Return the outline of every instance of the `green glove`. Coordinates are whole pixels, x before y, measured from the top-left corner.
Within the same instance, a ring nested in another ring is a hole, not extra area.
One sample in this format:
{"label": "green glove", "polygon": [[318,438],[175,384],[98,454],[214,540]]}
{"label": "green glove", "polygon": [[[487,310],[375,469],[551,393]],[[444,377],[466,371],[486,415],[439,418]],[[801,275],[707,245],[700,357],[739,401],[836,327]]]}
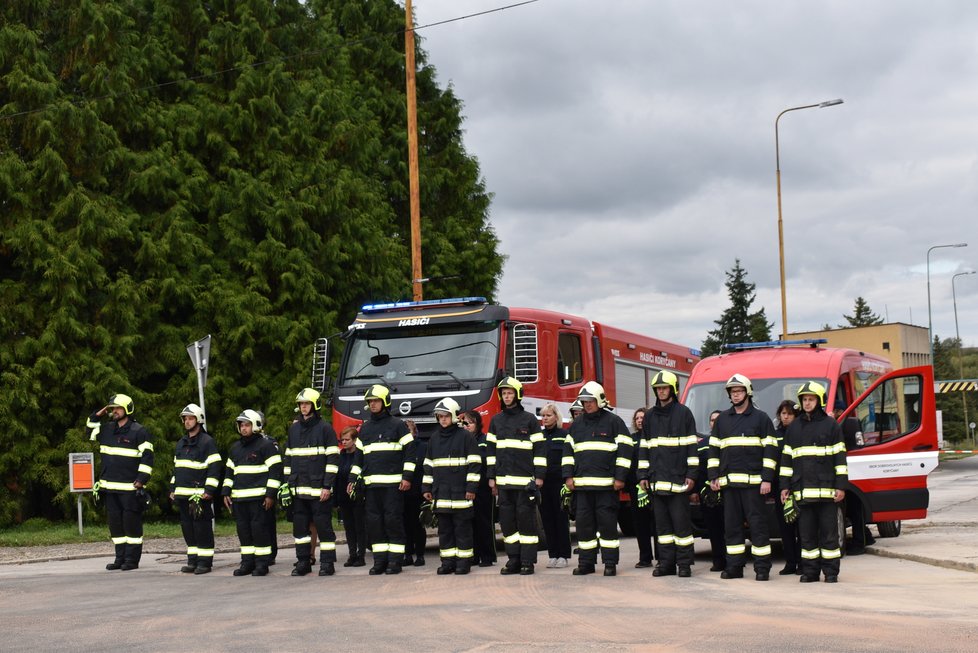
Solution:
{"label": "green glove", "polygon": [[789,492],[789,494],[783,505],[783,511],[785,522],[791,524],[797,520],[798,516],[798,510],[792,495]]}
{"label": "green glove", "polygon": [[288,508],[292,504],[293,494],[288,483],[282,483],[278,490],[278,497],[280,505],[284,508]]}
{"label": "green glove", "polygon": [[646,508],[649,504],[649,493],[639,485],[636,485],[637,492],[636,497],[637,506],[640,508]]}

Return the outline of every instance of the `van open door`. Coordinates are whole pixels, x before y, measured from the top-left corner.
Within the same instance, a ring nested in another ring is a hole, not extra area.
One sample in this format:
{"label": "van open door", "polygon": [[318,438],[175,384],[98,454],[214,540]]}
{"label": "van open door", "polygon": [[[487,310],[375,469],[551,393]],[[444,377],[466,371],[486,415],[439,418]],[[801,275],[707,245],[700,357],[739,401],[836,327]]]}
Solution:
{"label": "van open door", "polygon": [[849,477],[852,488],[867,508],[868,521],[876,523],[925,518],[929,500],[927,477],[938,465],[938,445],[933,370],[929,365],[893,371],[879,378],[838,417],[846,437]]}

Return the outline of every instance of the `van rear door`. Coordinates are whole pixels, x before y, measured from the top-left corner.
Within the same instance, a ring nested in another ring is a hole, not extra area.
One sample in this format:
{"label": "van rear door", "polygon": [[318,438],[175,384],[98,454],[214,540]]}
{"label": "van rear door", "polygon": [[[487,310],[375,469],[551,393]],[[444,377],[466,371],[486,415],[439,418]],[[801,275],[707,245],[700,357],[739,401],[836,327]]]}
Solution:
{"label": "van rear door", "polygon": [[925,518],[928,505],[927,475],[938,466],[938,445],[933,370],[929,365],[894,371],[880,377],[838,417],[846,434],[849,478],[871,513],[871,522],[878,522]]}

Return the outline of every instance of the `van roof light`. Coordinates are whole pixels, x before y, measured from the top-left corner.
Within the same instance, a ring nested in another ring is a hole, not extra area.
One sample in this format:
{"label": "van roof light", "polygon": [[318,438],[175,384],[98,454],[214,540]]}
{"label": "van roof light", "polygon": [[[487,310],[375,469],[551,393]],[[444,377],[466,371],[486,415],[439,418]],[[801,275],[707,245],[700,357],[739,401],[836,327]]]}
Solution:
{"label": "van roof light", "polygon": [[828,339],[820,338],[818,339],[780,340],[763,342],[741,343],[733,343],[724,345],[724,349],[731,351],[738,351],[756,349],[792,346],[808,346],[816,349],[818,345],[827,343]]}

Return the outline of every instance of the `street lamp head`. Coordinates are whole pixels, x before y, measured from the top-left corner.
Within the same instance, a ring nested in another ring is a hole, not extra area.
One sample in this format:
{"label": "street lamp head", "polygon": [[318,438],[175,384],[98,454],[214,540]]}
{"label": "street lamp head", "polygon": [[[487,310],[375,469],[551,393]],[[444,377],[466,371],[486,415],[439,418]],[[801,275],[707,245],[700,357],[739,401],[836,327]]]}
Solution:
{"label": "street lamp head", "polygon": [[969,245],[966,243],[955,243],[957,244],[950,245],[950,247],[959,248],[963,247],[967,247]]}
{"label": "street lamp head", "polygon": [[818,107],[823,108],[843,104],[843,99],[842,98],[826,101],[819,103]]}

